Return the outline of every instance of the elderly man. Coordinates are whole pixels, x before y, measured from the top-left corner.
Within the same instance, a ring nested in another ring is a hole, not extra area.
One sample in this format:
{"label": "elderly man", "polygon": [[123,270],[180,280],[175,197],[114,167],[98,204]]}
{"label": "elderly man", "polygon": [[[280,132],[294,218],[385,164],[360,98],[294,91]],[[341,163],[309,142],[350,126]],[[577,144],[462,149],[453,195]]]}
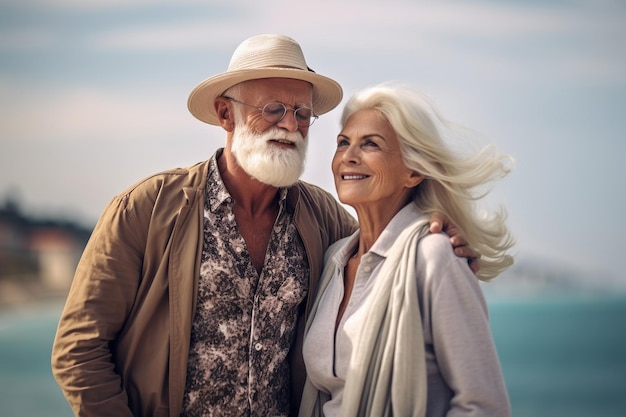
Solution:
{"label": "elderly man", "polygon": [[[191,167],[162,172],[137,183],[113,199],[98,222],[78,266],[57,331],[52,354],[53,373],[77,416],[285,416],[298,405],[304,377],[299,331],[307,306],[307,295],[313,293],[320,273],[325,249],[335,241],[352,233],[356,222],[326,191],[298,180],[303,170],[309,126],[321,115],[338,106],[343,94],[338,83],[309,69],[299,45],[287,36],[259,35],[245,41],[235,50],[227,71],[201,82],[191,93],[188,105],[192,115],[207,123],[221,126],[226,132],[226,145],[207,160]],[[471,248],[461,247],[462,255],[472,256]]]}

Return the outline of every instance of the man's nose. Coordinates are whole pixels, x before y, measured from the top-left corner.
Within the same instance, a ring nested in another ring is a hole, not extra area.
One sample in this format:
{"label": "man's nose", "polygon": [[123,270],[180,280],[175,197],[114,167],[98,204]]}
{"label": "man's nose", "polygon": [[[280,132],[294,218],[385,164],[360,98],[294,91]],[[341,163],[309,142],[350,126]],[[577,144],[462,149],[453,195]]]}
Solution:
{"label": "man's nose", "polygon": [[295,115],[295,111],[292,109],[287,109],[284,116],[277,124],[278,127],[288,130],[289,132],[293,132],[297,131],[299,127]]}

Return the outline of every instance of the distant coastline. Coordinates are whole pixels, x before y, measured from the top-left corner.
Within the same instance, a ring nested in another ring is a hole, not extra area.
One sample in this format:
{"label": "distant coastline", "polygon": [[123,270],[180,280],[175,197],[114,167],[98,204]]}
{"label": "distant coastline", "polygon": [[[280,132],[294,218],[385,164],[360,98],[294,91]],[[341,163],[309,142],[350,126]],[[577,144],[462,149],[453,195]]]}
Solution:
{"label": "distant coastline", "polygon": [[16,282],[9,280],[0,280],[0,310],[13,309],[28,305],[48,303],[62,303],[67,296],[67,290],[52,290],[40,281]]}

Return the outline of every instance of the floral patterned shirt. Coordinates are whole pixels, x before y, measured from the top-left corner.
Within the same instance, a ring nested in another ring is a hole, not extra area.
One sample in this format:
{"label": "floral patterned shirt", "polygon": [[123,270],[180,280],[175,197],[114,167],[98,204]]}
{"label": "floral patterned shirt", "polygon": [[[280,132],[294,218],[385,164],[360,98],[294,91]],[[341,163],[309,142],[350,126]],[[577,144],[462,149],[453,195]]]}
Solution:
{"label": "floral patterned shirt", "polygon": [[186,386],[182,416],[287,416],[289,412],[289,371],[287,355],[295,336],[297,311],[307,292],[309,271],[303,244],[292,220],[293,214],[287,208],[286,201],[287,189],[280,189],[280,209],[272,231],[261,275],[253,267],[243,238],[239,233],[233,212],[233,200],[223,183],[214,156],[210,163],[205,202],[204,229],[204,242],[196,311],[192,327]]}

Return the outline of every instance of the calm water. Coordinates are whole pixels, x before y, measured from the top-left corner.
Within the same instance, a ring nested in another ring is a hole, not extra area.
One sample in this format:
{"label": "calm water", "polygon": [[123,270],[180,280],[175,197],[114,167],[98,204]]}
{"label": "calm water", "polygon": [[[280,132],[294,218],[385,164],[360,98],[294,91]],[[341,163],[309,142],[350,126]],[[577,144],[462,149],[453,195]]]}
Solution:
{"label": "calm water", "polygon": [[[626,297],[609,299],[580,299],[502,302],[490,301],[491,321],[512,403],[514,417],[615,417],[626,416]],[[48,305],[35,308],[0,312],[0,415],[8,417],[56,417],[73,415],[50,373],[50,348],[61,306]]]}
{"label": "calm water", "polygon": [[573,300],[549,300],[521,303],[491,303],[490,308],[492,328],[512,403],[514,417],[566,416],[621,417],[626,416],[626,297],[600,300],[581,299]]}

